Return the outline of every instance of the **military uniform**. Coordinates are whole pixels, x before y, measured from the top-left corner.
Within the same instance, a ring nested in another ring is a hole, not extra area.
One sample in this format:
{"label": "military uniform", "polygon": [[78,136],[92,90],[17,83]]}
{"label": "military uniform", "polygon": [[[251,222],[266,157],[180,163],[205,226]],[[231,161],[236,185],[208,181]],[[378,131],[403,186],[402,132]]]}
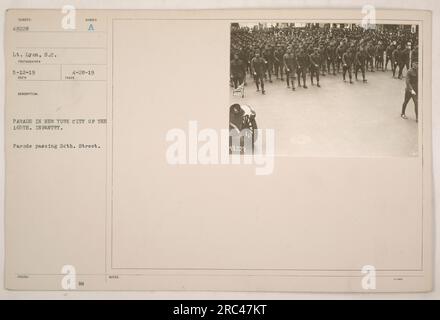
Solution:
{"label": "military uniform", "polygon": [[358,71],[361,70],[361,71],[364,83],[365,82],[367,81],[365,78],[365,66],[367,59],[367,54],[364,48],[362,48],[362,47],[358,49],[355,55],[355,67],[354,65],[355,71],[355,79],[358,80]]}
{"label": "military uniform", "polygon": [[298,84],[299,88],[301,85],[300,80],[301,76],[303,80],[303,87],[307,89],[306,80],[306,76],[310,63],[308,54],[306,53],[306,49],[304,49],[300,51],[300,52],[297,56],[298,63],[297,70]]}
{"label": "military uniform", "polygon": [[402,104],[402,108],[401,117],[406,118],[405,112],[406,110],[407,105],[410,99],[414,100],[416,119],[417,122],[418,120],[418,104],[417,100],[418,88],[418,73],[417,69],[411,68],[408,72],[406,78],[406,86],[403,105]]}
{"label": "military uniform", "polygon": [[374,62],[375,48],[371,43],[367,45],[366,49],[368,56],[367,54],[366,70],[368,70],[368,66],[370,66],[370,71],[373,72],[374,72]]}
{"label": "military uniform", "polygon": [[391,68],[393,69],[394,61],[392,54],[394,50],[394,47],[391,43],[386,49],[386,56],[384,69],[387,70],[388,62],[392,63],[391,64]]}
{"label": "military uniform", "polygon": [[352,83],[352,68],[354,57],[353,58],[353,53],[351,49],[349,49],[344,53],[342,57],[343,69],[343,80],[346,81],[346,73],[348,72],[350,83]]}
{"label": "military uniform", "polygon": [[336,48],[334,44],[330,44],[327,48],[327,70],[330,75],[330,66],[332,66],[333,71],[333,75],[336,75],[335,67],[336,61]]}
{"label": "military uniform", "polygon": [[393,77],[395,77],[396,70],[398,65],[399,65],[400,55],[400,48],[398,47],[394,49],[392,55],[394,63],[393,64]]}
{"label": "military uniform", "polygon": [[375,62],[376,70],[379,70],[381,67],[382,71],[384,67],[383,61],[384,53],[384,48],[382,44],[380,43],[376,46],[375,51]]}
{"label": "military uniform", "polygon": [[278,70],[278,71],[276,71],[277,78],[278,76],[278,72],[279,70],[279,77],[282,82],[283,80],[283,69],[284,65],[283,63],[283,59],[285,52],[286,51],[282,48],[281,47],[278,51],[278,52],[275,57],[277,58]]}
{"label": "military uniform", "polygon": [[416,62],[418,63],[418,47],[415,47],[411,52],[411,65]]}
{"label": "military uniform", "polygon": [[341,44],[336,48],[336,63],[337,73],[339,73],[340,67],[342,63],[342,57],[345,51],[345,47]]}
{"label": "military uniform", "polygon": [[233,59],[230,64],[230,68],[231,76],[233,82],[234,88],[236,88],[243,83],[245,75],[246,66],[244,62],[240,59],[239,58],[237,59]]}
{"label": "military uniform", "polygon": [[294,83],[295,74],[297,67],[297,60],[295,54],[292,52],[287,52],[283,57],[283,61],[284,69],[286,76],[286,81],[288,89],[290,87],[289,83],[289,79],[292,85],[292,90],[295,90],[295,81]]}
{"label": "military uniform", "polygon": [[317,50],[314,50],[316,51],[309,56],[310,66],[310,70],[311,84],[314,85],[313,78],[314,80],[314,76],[316,76],[317,84],[318,87],[320,87],[319,81],[320,69],[320,61],[321,57]]}
{"label": "military uniform", "polygon": [[264,85],[264,76],[266,68],[267,63],[265,59],[261,57],[254,57],[251,61],[251,66],[252,74],[253,74],[257,89],[258,92],[261,84],[262,95],[263,94],[265,94]]}
{"label": "military uniform", "polygon": [[279,69],[282,69],[283,65],[282,57],[282,54],[280,58],[280,49],[275,49],[274,54],[274,73],[277,79],[279,78],[280,72],[282,75],[282,71]]}
{"label": "military uniform", "polygon": [[327,68],[326,66],[327,62],[327,52],[326,48],[322,45],[320,45],[319,49],[319,53],[320,59],[319,63],[321,71],[321,75],[325,76],[326,74],[325,72]]}
{"label": "military uniform", "polygon": [[273,56],[273,51],[270,49],[265,49],[263,53],[263,57],[266,61],[267,62],[266,67],[266,71],[268,75],[269,79],[269,82],[272,82],[271,75],[272,77],[274,59]]}
{"label": "military uniform", "polygon": [[402,77],[403,69],[405,66],[408,71],[409,68],[410,52],[409,48],[403,48],[399,53],[399,79],[403,78]]}

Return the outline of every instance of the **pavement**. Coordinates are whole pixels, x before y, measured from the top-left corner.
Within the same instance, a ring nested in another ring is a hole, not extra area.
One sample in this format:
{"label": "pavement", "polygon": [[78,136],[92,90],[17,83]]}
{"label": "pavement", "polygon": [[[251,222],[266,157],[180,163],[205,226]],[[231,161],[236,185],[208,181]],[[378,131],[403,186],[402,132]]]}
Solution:
{"label": "pavement", "polygon": [[342,74],[321,76],[320,81],[321,89],[311,85],[309,74],[307,78],[307,89],[297,87],[295,92],[286,88],[286,83],[273,77],[273,83],[265,82],[266,95],[257,92],[253,79],[248,74],[244,98],[230,94],[230,103],[248,104],[255,109],[259,129],[270,128],[275,130],[275,151],[278,156],[330,156],[341,157],[376,156],[380,157],[387,156],[400,157],[417,156],[418,148],[418,127],[415,121],[414,105],[411,100],[406,109],[407,120],[403,120],[400,116],[405,87],[405,80],[393,79],[391,71],[366,72],[367,83],[353,80],[355,84],[343,83]]}

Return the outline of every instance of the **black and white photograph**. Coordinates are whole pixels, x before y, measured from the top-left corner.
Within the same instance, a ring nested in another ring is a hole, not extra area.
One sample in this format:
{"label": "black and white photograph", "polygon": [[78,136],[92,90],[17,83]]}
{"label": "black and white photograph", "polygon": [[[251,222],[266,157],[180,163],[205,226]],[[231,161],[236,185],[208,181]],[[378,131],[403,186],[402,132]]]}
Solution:
{"label": "black and white photograph", "polygon": [[[250,127],[247,114],[252,115],[252,121],[261,127],[275,130],[275,152],[277,156],[377,156],[412,157],[418,155],[418,113],[419,59],[419,26],[415,24],[384,24],[364,25],[360,23],[276,22],[247,22],[231,22],[230,39],[230,109],[230,128],[236,128],[240,123],[244,129]],[[236,119],[238,114],[242,115],[241,122]]]}
{"label": "black and white photograph", "polygon": [[209,5],[206,0],[195,7],[173,7],[172,2],[119,4],[93,0],[57,4],[52,0],[28,1],[19,5],[3,4],[3,94],[4,190],[0,248],[0,299],[164,299],[172,302],[146,310],[148,316],[160,308],[160,319],[187,319],[280,318],[296,308],[276,306],[265,300],[320,299],[403,299],[440,298],[440,250],[440,221],[435,215],[440,194],[434,191],[438,181],[440,117],[438,84],[440,3],[432,0],[394,1],[266,1],[265,5],[228,1]]}

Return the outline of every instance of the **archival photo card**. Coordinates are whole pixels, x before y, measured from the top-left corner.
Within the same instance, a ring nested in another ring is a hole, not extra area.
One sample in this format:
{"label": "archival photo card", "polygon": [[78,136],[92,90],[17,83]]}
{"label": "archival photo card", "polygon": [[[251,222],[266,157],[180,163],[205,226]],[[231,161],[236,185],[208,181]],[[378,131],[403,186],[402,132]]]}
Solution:
{"label": "archival photo card", "polygon": [[97,290],[327,292],[424,292],[432,289],[432,260],[431,12],[408,10],[382,10],[370,6],[351,10],[301,9],[157,11],[153,10],[78,10],[74,8],[34,10],[13,9],[6,11],[5,38],[6,103],[5,110],[6,193],[5,286],[12,290]]}

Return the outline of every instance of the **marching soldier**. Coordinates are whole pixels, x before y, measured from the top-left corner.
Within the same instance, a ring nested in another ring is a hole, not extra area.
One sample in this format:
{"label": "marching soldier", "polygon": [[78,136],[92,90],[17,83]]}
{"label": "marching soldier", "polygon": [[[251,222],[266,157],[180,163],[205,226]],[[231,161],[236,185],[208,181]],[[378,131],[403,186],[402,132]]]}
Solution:
{"label": "marching soldier", "polygon": [[298,86],[301,87],[300,79],[302,76],[303,82],[303,88],[306,89],[308,88],[306,84],[306,76],[308,69],[310,63],[308,54],[306,52],[306,48],[300,47],[300,51],[297,57],[298,62],[297,71],[298,82]]}
{"label": "marching soldier", "polygon": [[407,46],[403,48],[402,49],[399,53],[399,73],[398,78],[401,79],[402,79],[403,75],[402,76],[403,69],[405,66],[408,71],[409,69],[410,51],[409,47]]}
{"label": "marching soldier", "polygon": [[[269,78],[269,82],[272,83],[272,79],[271,77],[273,70],[273,51],[268,47],[266,47],[263,53],[263,57],[266,61],[267,62],[266,66],[266,70]],[[265,72],[265,79],[267,79],[266,74]]]}
{"label": "marching soldier", "polygon": [[297,60],[292,48],[290,46],[288,50],[285,54],[283,58],[284,72],[285,70],[286,78],[287,88],[290,88],[289,81],[289,79],[292,85],[292,90],[295,90],[295,74],[297,67]]}
{"label": "marching soldier", "polygon": [[257,88],[257,92],[259,92],[260,90],[260,83],[261,85],[261,90],[262,94],[264,95],[265,94],[264,85],[264,76],[266,68],[266,64],[267,64],[266,60],[262,58],[258,52],[254,54],[256,55],[255,56],[251,61],[251,71],[253,75],[255,83]]}
{"label": "marching soldier", "polygon": [[411,51],[411,64],[412,66],[414,62],[417,62],[418,64],[418,45],[415,45],[413,49]]}
{"label": "marching soldier", "polygon": [[[251,48],[248,52],[247,61],[247,70],[252,77],[253,77],[253,75],[251,67],[251,62],[253,58],[254,57],[256,52],[255,50]],[[246,76],[245,78],[245,85],[247,85]]]}
{"label": "marching soldier", "polygon": [[346,73],[348,72],[350,83],[350,84],[354,83],[352,81],[352,70],[353,60],[354,60],[352,48],[350,48],[343,54],[342,58],[343,70],[343,80],[345,83],[346,79]]}
{"label": "marching soldier", "polygon": [[367,82],[366,78],[365,77],[365,66],[367,58],[367,54],[364,48],[365,47],[360,46],[355,55],[355,76],[356,82],[358,79],[358,72],[360,68],[362,74],[363,82]]}
{"label": "marching soldier", "polygon": [[368,72],[368,65],[370,65],[370,72],[374,72],[374,62],[375,48],[372,43],[371,41],[367,43],[366,49],[368,55],[367,56],[367,60],[366,69]]}
{"label": "marching soldier", "polygon": [[[393,78],[395,78],[395,75],[398,64],[399,66],[400,56],[400,45],[399,45],[393,50],[392,57],[394,62],[393,65]],[[400,74],[400,71],[399,72]]]}
{"label": "marching soldier", "polygon": [[237,89],[237,87],[243,83],[245,75],[246,66],[244,62],[239,58],[238,54],[234,54],[234,57],[230,65],[231,78],[233,82],[234,88]]}
{"label": "marching soldier", "polygon": [[342,41],[339,46],[336,49],[336,63],[337,73],[339,73],[340,67],[340,66],[342,63],[342,57],[345,51],[345,48]]}
{"label": "marching soldier", "polygon": [[316,75],[317,85],[317,87],[320,87],[319,81],[320,67],[320,62],[321,56],[318,48],[315,48],[315,49],[314,53],[311,54],[309,58],[310,62],[310,74],[312,87],[314,85],[313,78],[314,80],[314,75]]}
{"label": "marching soldier", "polygon": [[333,71],[333,75],[336,75],[335,69],[336,59],[336,47],[334,42],[332,42],[327,48],[328,53],[327,54],[327,70],[329,75],[330,73],[330,66],[332,66]]}
{"label": "marching soldier", "polygon": [[285,52],[284,48],[282,47],[280,47],[276,56],[278,61],[279,66],[279,70],[280,80],[283,81],[284,81],[283,76],[283,69],[284,65],[283,63],[283,59]]}
{"label": "marching soldier", "polygon": [[239,54],[239,58],[243,61],[244,65],[245,72],[244,73],[244,77],[243,79],[244,85],[248,85],[246,83],[246,73],[248,72],[249,68],[249,48],[246,47],[242,49]]}
{"label": "marching soldier", "polygon": [[383,72],[384,70],[384,48],[381,41],[379,41],[375,49],[375,60],[376,70],[382,69]]}
{"label": "marching soldier", "polygon": [[395,69],[393,68],[394,62],[394,58],[393,60],[392,54],[395,48],[393,44],[394,43],[390,43],[388,47],[387,47],[385,52],[386,52],[385,66],[384,67],[385,71],[387,70],[388,62],[392,63],[391,64],[391,69]]}
{"label": "marching soldier", "polygon": [[280,49],[281,48],[277,47],[274,52],[274,72],[277,80],[278,78],[279,80],[279,74],[283,72],[279,69],[282,69],[283,65],[283,63],[282,58],[280,61]]}
{"label": "marching soldier", "polygon": [[401,116],[403,119],[407,119],[407,117],[405,113],[407,105],[410,99],[412,99],[414,103],[415,108],[416,122],[418,122],[418,105],[417,101],[418,85],[418,62],[413,62],[412,67],[407,73],[406,82],[406,86],[403,105],[402,106]]}
{"label": "marching soldier", "polygon": [[327,54],[326,45],[325,48],[323,44],[319,44],[319,49],[320,63],[319,63],[321,71],[321,75],[324,76],[326,75],[326,71],[327,67],[326,68],[327,60]]}

